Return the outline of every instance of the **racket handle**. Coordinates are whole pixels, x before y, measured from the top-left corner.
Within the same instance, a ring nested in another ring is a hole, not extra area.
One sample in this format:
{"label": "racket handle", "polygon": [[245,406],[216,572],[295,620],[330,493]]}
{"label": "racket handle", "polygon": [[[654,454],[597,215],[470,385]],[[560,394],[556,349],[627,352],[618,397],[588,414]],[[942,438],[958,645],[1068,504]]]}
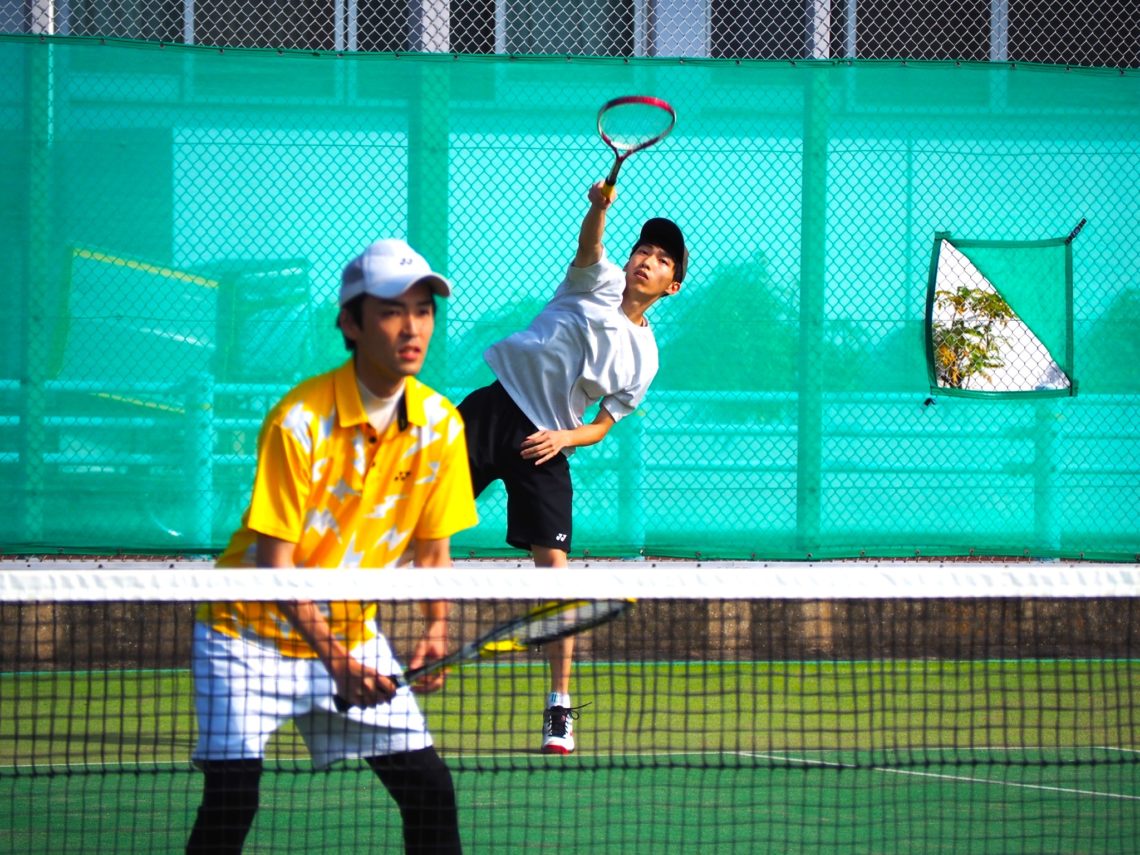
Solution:
{"label": "racket handle", "polygon": [[[334,705],[337,711],[343,713],[347,711],[354,706],[338,693],[334,694]],[[389,675],[389,679],[395,684],[398,690],[409,685],[405,675],[403,674]]]}
{"label": "racket handle", "polygon": [[614,196],[614,191],[617,181],[618,175],[622,165],[623,160],[617,157],[610,172],[607,177],[603,182],[602,191],[611,201]]}

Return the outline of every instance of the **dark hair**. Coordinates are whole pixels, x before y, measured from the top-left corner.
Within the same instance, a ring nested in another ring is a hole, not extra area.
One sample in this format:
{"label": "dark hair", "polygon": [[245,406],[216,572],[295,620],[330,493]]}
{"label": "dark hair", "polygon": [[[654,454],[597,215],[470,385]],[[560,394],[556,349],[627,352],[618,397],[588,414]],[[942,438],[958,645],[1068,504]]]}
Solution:
{"label": "dark hair", "polygon": [[350,300],[342,306],[336,317],[335,325],[341,332],[346,350],[353,352],[355,351],[355,341],[344,334],[343,330],[340,325],[341,312],[347,312],[359,328],[362,324],[363,314],[364,294],[360,294]]}
{"label": "dark hair", "polygon": [[[342,311],[347,312],[357,326],[362,326],[363,320],[363,308],[366,294],[360,294],[350,300],[341,307]],[[344,334],[340,326],[341,312],[338,311],[334,325],[338,329],[340,329],[346,350],[350,352],[355,352],[355,341]],[[436,294],[431,291],[432,315],[436,316],[438,307]]]}

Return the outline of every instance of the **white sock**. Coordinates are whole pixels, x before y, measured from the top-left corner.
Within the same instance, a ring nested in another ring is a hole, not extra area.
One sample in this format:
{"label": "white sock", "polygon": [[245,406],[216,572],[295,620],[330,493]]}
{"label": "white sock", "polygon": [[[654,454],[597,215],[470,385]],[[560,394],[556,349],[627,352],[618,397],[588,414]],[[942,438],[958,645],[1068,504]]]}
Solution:
{"label": "white sock", "polygon": [[567,693],[551,692],[548,697],[547,707],[558,706],[569,709],[571,705],[571,696]]}

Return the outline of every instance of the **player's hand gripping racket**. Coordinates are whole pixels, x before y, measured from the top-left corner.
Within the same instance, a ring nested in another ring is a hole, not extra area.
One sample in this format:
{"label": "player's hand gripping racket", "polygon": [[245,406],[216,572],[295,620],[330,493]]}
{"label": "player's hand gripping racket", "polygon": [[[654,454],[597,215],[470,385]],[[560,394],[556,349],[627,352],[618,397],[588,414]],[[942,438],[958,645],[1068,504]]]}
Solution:
{"label": "player's hand gripping racket", "polygon": [[643,150],[663,140],[675,126],[676,115],[672,106],[662,99],[650,96],[623,96],[609,101],[600,108],[597,119],[598,131],[603,140],[615,153],[615,162],[602,188],[608,196],[612,197],[618,174],[626,158],[635,152]]}
{"label": "player's hand gripping racket", "polygon": [[[495,656],[504,653],[519,652],[585,631],[611,621],[626,612],[635,602],[631,599],[613,600],[577,600],[548,603],[511,620],[498,625],[480,637],[442,658],[390,677],[398,687],[404,687],[425,675],[468,661]],[[337,710],[344,712],[351,705],[338,694],[335,700]]]}

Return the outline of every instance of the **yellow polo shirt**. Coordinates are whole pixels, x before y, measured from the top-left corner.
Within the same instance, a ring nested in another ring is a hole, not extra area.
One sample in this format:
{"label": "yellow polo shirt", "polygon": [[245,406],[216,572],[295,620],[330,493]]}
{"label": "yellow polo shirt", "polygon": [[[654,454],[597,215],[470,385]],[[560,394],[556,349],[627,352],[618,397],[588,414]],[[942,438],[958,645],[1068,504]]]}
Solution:
{"label": "yellow polo shirt", "polygon": [[[477,524],[461,416],[449,401],[411,376],[405,383],[407,425],[402,431],[396,419],[381,436],[371,427],[360,399],[352,359],[337,369],[305,381],[286,395],[267,416],[259,436],[257,468],[250,505],[217,565],[221,567],[256,566],[256,540],[259,533],[295,543],[294,562],[298,567],[331,568],[381,568],[395,565],[416,539],[441,539]],[[197,616],[220,631],[233,636],[254,636],[274,644],[283,655],[310,658],[315,654],[272,603],[239,602],[203,604]],[[337,602],[322,606],[333,632],[352,648],[374,635],[375,603]]]}

